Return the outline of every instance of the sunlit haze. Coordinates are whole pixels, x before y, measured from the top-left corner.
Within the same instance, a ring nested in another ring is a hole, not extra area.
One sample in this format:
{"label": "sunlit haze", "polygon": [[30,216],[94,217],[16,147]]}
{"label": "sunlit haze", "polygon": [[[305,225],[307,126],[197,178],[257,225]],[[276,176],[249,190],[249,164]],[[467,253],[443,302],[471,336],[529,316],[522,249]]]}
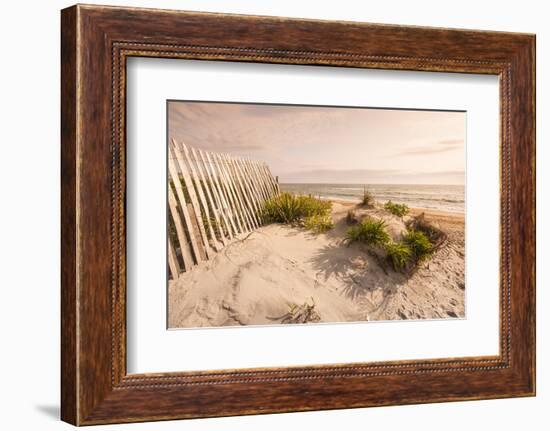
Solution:
{"label": "sunlit haze", "polygon": [[465,184],[465,152],[466,112],[423,111],[359,108],[321,107],[286,105],[240,104],[169,101],[168,109],[169,137],[182,141],[191,146],[265,161],[281,183],[342,183],[365,184]]}

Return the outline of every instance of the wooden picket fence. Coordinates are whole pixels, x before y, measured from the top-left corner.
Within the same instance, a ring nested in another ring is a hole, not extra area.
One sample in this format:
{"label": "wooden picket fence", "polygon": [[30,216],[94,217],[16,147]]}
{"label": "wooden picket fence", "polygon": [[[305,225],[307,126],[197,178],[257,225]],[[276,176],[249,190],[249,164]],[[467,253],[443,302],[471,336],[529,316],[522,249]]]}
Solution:
{"label": "wooden picket fence", "polygon": [[169,171],[168,202],[169,214],[168,265],[171,277],[176,280],[183,271],[188,271],[194,265],[211,258],[234,238],[258,228],[263,225],[262,212],[264,202],[274,196],[280,193],[279,185],[264,162],[254,161],[249,158],[231,156],[190,147],[173,139],[169,142],[168,167]]}

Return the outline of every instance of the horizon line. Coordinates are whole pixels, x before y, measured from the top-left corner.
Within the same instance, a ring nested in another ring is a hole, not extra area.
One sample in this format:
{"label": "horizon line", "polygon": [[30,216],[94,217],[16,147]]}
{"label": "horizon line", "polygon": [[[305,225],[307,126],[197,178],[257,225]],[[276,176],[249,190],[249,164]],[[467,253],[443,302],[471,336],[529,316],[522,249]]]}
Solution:
{"label": "horizon line", "polygon": [[361,185],[365,186],[374,185],[445,185],[445,186],[449,185],[464,186],[466,183],[387,183],[389,182],[383,183],[374,182],[370,183],[360,182],[356,183],[352,182],[284,182],[278,181],[278,184],[282,185],[283,184],[311,184],[328,185],[332,184],[341,185]]}

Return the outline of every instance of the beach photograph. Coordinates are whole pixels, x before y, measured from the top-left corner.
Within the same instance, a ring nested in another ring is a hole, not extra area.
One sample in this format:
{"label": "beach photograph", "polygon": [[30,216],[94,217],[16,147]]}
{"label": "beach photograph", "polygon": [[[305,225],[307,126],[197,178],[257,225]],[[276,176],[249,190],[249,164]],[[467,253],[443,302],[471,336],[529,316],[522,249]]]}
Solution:
{"label": "beach photograph", "polygon": [[171,329],[272,325],[317,324],[408,320],[465,319],[465,178],[466,112],[434,110],[168,100],[167,105],[167,327]]}

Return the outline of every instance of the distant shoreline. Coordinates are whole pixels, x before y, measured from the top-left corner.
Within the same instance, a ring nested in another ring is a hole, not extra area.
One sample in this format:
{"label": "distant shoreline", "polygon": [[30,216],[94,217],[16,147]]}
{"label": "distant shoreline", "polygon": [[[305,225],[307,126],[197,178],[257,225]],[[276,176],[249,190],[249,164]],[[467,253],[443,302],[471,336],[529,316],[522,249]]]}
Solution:
{"label": "distant shoreline", "polygon": [[[412,215],[418,215],[424,213],[433,217],[439,218],[440,217],[449,217],[464,220],[465,216],[465,212],[450,211],[432,208],[413,207],[409,207],[410,213]],[[343,199],[325,198],[321,197],[322,200],[326,200],[346,206],[353,207],[361,204],[361,200],[349,200]],[[381,207],[383,206],[383,202],[377,201],[376,200],[376,204]]]}
{"label": "distant shoreline", "polygon": [[325,200],[357,203],[361,202],[365,190],[369,191],[375,201],[381,204],[390,201],[406,205],[410,208],[417,208],[432,211],[441,211],[448,213],[465,214],[465,190],[463,185],[444,185],[370,184],[366,185],[358,184],[305,183],[279,183],[281,190],[296,194],[308,195]]}
{"label": "distant shoreline", "polygon": [[278,181],[279,185],[343,185],[341,186],[349,185],[364,186],[367,188],[377,186],[425,186],[444,187],[448,186],[453,187],[464,187],[464,184],[448,184],[442,183],[438,184],[426,183],[352,183],[326,183],[308,182],[304,183],[290,182],[282,182]]}
{"label": "distant shoreline", "polygon": [[[450,211],[442,209],[433,208],[413,207],[408,207],[413,216],[421,213],[425,213],[430,214],[436,216],[454,216],[462,218],[466,217],[465,216],[465,212],[454,211]],[[319,199],[341,204],[348,206],[355,206],[360,204],[362,200],[354,199],[347,199],[327,197],[320,196]],[[384,202],[380,201],[375,201],[378,206],[383,206]]]}

